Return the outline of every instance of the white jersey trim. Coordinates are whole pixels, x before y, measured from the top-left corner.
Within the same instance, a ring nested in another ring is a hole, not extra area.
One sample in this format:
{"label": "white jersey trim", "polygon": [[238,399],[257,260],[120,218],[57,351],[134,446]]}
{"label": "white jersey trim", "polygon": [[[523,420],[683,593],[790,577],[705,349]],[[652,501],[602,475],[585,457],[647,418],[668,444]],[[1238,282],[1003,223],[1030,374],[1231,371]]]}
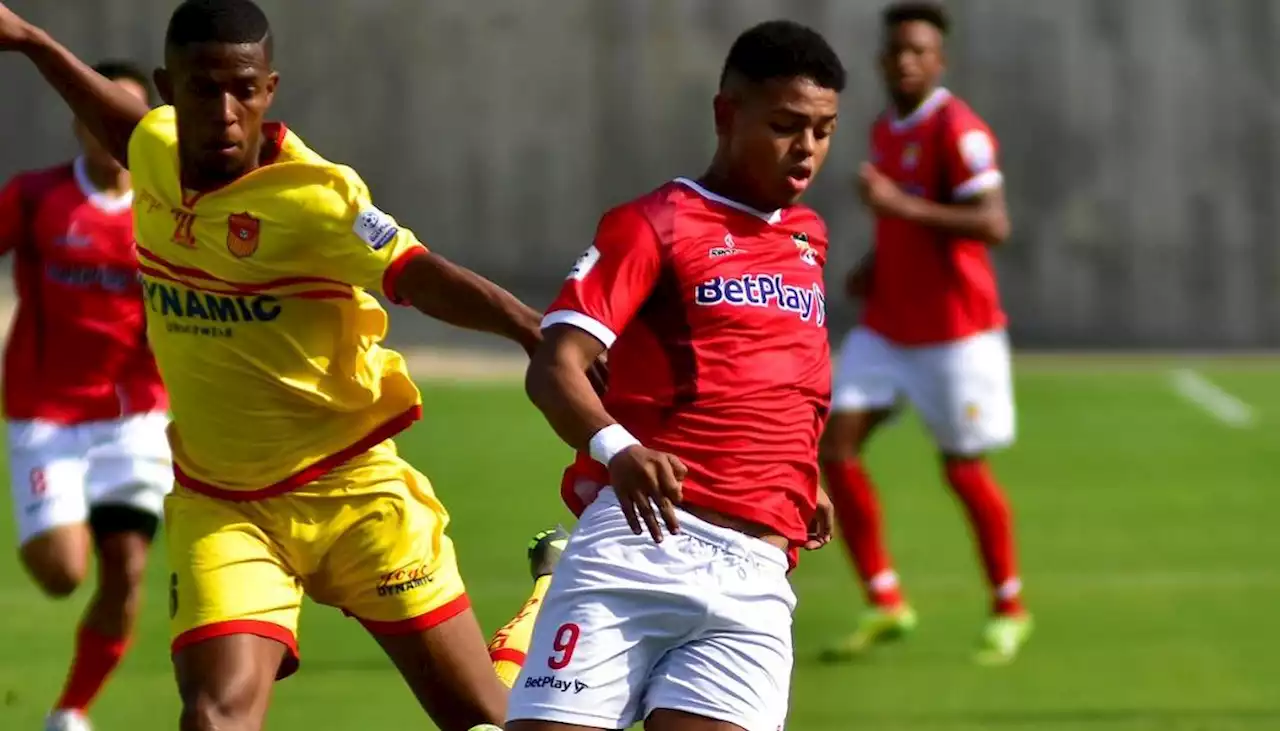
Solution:
{"label": "white jersey trim", "polygon": [[890,128],[894,133],[900,133],[915,127],[927,119],[943,104],[951,98],[951,94],[949,90],[943,87],[938,87],[917,108],[905,117],[898,117],[895,111],[891,109],[888,112]]}
{"label": "white jersey trim", "polygon": [[673,181],[690,189],[707,199],[749,214],[759,218],[771,224],[779,224],[782,217],[782,210],[778,209],[771,212],[764,212],[736,201],[714,193],[706,189],[694,181],[680,176]]}
{"label": "white jersey trim", "polygon": [[131,207],[133,199],[133,194],[131,190],[117,197],[110,196],[97,188],[90,179],[87,172],[86,162],[84,156],[78,156],[73,163],[73,170],[76,183],[81,192],[94,207],[106,213],[113,214],[123,212]]}
{"label": "white jersey trim", "polygon": [[953,198],[960,200],[970,199],[998,188],[1003,184],[1003,174],[998,170],[988,170],[970,178],[953,189]]}
{"label": "white jersey trim", "polygon": [[617,338],[616,334],[607,326],[595,319],[582,313],[570,310],[558,310],[547,314],[541,322],[541,329],[545,330],[555,325],[566,324],[582,330],[593,336],[603,344],[606,349],[611,348]]}

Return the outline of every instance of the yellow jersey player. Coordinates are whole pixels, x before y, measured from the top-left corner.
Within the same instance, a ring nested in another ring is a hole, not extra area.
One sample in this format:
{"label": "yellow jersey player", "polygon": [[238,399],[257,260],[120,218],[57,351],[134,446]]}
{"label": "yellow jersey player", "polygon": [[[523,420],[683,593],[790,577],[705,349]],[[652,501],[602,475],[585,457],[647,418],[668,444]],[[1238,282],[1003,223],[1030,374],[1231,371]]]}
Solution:
{"label": "yellow jersey player", "polygon": [[[95,73],[50,37],[0,5],[0,48],[23,51],[93,133],[133,173],[136,236],[151,344],[172,401],[171,443],[177,483],[165,506],[171,569],[172,652],[182,703],[182,729],[260,729],[274,680],[292,673],[298,665],[297,618],[304,594],[356,617],[378,640],[436,723],[447,731],[503,722],[507,692],[494,670],[460,578],[444,511],[426,478],[398,457],[392,437],[420,418],[421,399],[400,355],[381,346],[388,317],[368,291],[377,291],[453,325],[504,335],[530,350],[539,342],[539,315],[496,285],[427,251],[413,233],[376,208],[357,173],[318,156],[284,125],[263,122],[279,83],[272,66],[272,36],[266,17],[250,0],[187,0],[174,11],[166,34],[165,65],[154,77],[166,105],[155,110]],[[494,662],[519,663],[538,604],[537,594],[491,648]],[[534,573],[547,574],[560,534],[544,537]]]}

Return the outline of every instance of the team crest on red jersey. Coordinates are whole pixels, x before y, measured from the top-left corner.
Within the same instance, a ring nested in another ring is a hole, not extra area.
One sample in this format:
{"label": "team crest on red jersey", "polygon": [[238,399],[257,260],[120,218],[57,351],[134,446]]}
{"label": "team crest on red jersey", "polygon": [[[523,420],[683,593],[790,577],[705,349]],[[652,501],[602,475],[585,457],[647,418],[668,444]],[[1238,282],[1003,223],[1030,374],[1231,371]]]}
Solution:
{"label": "team crest on red jersey", "polygon": [[809,241],[808,235],[804,233],[797,233],[792,235],[792,241],[799,251],[802,261],[808,265],[813,266],[817,266],[817,252],[812,246]]}
{"label": "team crest on red jersey", "polygon": [[905,147],[902,154],[901,163],[903,169],[909,171],[914,170],[919,164],[921,157],[921,149],[919,144],[912,142]]}
{"label": "team crest on red jersey", "polygon": [[255,253],[258,247],[261,224],[260,220],[247,213],[241,213],[229,215],[228,222],[227,247],[234,256],[242,258],[247,257]]}

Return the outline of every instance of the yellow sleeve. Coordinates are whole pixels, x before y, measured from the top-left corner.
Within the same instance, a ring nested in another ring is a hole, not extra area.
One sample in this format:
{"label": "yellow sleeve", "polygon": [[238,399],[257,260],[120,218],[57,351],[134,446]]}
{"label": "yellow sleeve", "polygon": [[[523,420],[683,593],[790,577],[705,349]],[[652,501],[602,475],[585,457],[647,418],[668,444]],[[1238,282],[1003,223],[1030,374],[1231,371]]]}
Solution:
{"label": "yellow sleeve", "polygon": [[393,301],[400,302],[391,286],[401,267],[415,255],[426,253],[426,248],[409,229],[402,226],[392,217],[375,207],[366,186],[357,174],[348,168],[335,167],[336,184],[317,200],[319,210],[313,210],[313,220],[320,228],[317,245],[307,251],[308,267],[318,275],[373,291],[381,291]]}
{"label": "yellow sleeve", "polygon": [[170,159],[177,140],[176,115],[173,106],[162,106],[151,110],[138,124],[130,138],[128,153],[130,170],[154,165],[161,161]]}

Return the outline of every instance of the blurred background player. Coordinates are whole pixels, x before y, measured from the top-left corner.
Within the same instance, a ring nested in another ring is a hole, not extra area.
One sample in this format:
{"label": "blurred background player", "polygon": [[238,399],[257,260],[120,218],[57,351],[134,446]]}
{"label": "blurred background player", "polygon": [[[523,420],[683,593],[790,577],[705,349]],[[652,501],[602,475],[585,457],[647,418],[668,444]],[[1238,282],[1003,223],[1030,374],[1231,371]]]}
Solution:
{"label": "blurred background player", "polygon": [[[391,659],[425,710],[444,731],[503,721],[508,691],[492,664],[458,570],[446,513],[425,477],[398,456],[393,437],[421,417],[423,402],[401,355],[380,346],[388,318],[368,289],[456,326],[501,334],[531,351],[541,339],[539,314],[492,283],[427,251],[413,233],[376,208],[357,173],[319,157],[282,124],[264,122],[279,81],[272,64],[272,32],[266,17],[251,0],[187,0],[173,11],[165,38],[165,67],[155,73],[164,106],[156,110],[88,68],[51,37],[0,6],[0,47],[22,51],[117,160],[126,161],[138,192],[133,208],[150,340],[172,402],[173,422],[169,429],[177,486],[165,501],[173,659],[182,703],[180,726],[184,731],[261,728],[274,682],[298,666],[297,621],[304,594],[356,617]],[[555,550],[554,533],[531,559],[536,574]],[[507,629],[511,650],[527,634]],[[532,623],[537,595],[520,615]]]}
{"label": "blurred background player", "polygon": [[[17,303],[4,361],[4,398],[12,488],[23,564],[46,595],[64,597],[72,593],[88,574],[90,545],[96,550],[98,582],[79,629],[74,660],[62,694],[48,720],[48,729],[88,729],[83,716],[125,653],[135,623],[147,554],[173,477],[165,431],[167,400],[147,339],[133,234],[130,175],[78,120],[73,127],[82,151],[73,161],[47,170],[19,174],[0,191],[0,252],[14,253]],[[147,75],[128,63],[104,62],[94,69],[144,105],[151,101]]]}
{"label": "blurred background player", "polygon": [[[698,181],[680,178],[607,213],[543,321],[546,336],[527,372],[528,395],[579,457],[565,475],[563,498],[580,517],[550,586],[530,647],[530,661],[513,690],[507,731],[548,731],[573,728],[620,729],[643,720],[648,731],[775,731],[785,724],[793,659],[791,627],[796,598],[786,577],[799,547],[818,548],[829,538],[831,515],[818,486],[817,441],[829,407],[830,371],[823,275],[827,246],[826,226],[814,211],[797,203],[826,159],[846,72],[822,35],[794,23],[776,20],[749,29],[736,40],[726,60],[714,105],[718,147],[709,169]],[[609,349],[610,383],[602,401],[585,371]]]}
{"label": "blurred background player", "polygon": [[931,3],[902,3],[885,9],[881,66],[891,105],[875,122],[871,134],[871,163],[863,165],[859,185],[860,197],[875,217],[874,248],[847,280],[850,295],[864,299],[863,322],[843,343],[836,372],[832,415],[823,439],[823,470],[844,538],[872,605],[852,635],[827,653],[832,660],[858,654],[879,640],[900,636],[915,627],[917,616],[904,598],[886,546],[875,489],[860,459],[868,439],[905,399],[917,408],[942,453],[946,478],[969,516],[993,595],[993,617],[983,632],[977,659],[988,664],[1011,661],[1030,633],[1031,621],[1022,604],[1009,507],[986,462],[985,453],[1013,443],[1015,426],[1009,343],[988,248],[1004,242],[1010,232],[994,138],[987,126],[964,102],[939,85],[945,66],[943,41],[950,24],[941,6]]}

